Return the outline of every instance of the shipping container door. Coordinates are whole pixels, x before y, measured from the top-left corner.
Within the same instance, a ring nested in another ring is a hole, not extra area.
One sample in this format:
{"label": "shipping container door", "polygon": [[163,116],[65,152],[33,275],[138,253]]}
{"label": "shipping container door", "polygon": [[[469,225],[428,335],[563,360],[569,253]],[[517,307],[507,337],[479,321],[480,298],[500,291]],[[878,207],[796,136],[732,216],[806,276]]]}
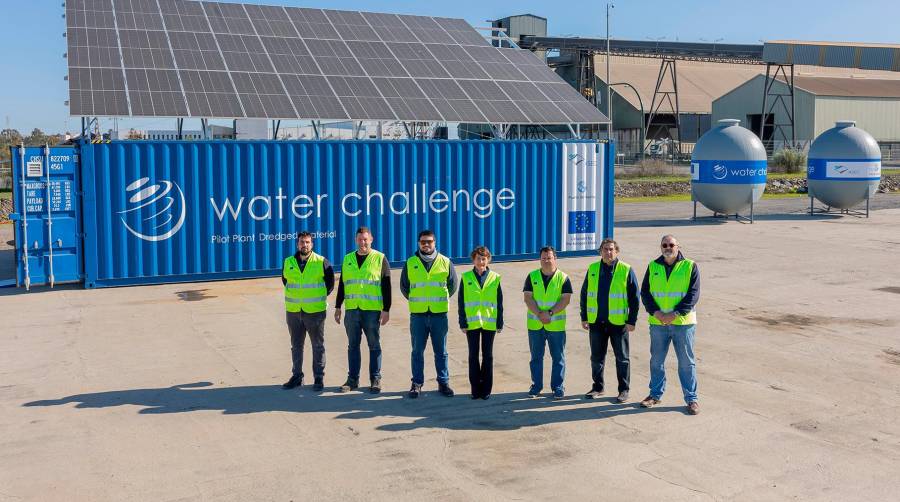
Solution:
{"label": "shipping container door", "polygon": [[11,152],[12,160],[15,233],[17,274],[16,281],[18,286],[48,285],[81,281],[82,271],[79,206],[78,192],[79,188],[78,155],[76,149],[69,147],[12,147]]}

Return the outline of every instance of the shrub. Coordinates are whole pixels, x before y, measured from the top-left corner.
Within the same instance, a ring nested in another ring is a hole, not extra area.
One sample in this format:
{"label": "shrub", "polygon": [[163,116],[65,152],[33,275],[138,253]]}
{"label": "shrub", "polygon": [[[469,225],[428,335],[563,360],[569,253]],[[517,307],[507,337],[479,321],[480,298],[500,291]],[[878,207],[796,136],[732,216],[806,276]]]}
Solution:
{"label": "shrub", "polygon": [[627,167],[622,174],[616,176],[620,178],[637,178],[672,175],[675,173],[674,167],[670,164],[658,159],[646,159],[641,163],[637,163],[633,166]]}
{"label": "shrub", "polygon": [[789,148],[785,148],[776,152],[773,156],[772,161],[772,165],[777,168],[776,171],[788,173],[799,173],[802,169],[806,167],[806,162],[807,158],[805,153],[799,150]]}

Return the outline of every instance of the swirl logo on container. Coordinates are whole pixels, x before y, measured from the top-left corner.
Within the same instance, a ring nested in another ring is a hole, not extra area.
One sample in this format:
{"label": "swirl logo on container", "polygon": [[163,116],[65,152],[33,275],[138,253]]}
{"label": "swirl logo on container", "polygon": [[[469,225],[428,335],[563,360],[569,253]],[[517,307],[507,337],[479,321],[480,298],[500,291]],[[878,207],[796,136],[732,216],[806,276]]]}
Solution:
{"label": "swirl logo on container", "polygon": [[720,164],[715,164],[713,168],[712,174],[715,179],[720,180],[724,179],[728,173],[727,169],[724,165]]}
{"label": "swirl logo on container", "polygon": [[583,155],[580,153],[575,152],[577,153],[572,153],[568,154],[568,160],[576,166],[580,165],[585,160]]}
{"label": "swirl logo on container", "polygon": [[[184,224],[185,216],[185,197],[179,186],[173,182],[162,180],[154,184],[150,184],[150,177],[142,177],[129,184],[125,189],[127,200],[127,208],[117,213],[128,231],[135,236],[145,241],[156,242],[167,240],[178,232]],[[129,214],[134,214],[132,221],[136,219],[138,223],[133,227],[127,220]]]}

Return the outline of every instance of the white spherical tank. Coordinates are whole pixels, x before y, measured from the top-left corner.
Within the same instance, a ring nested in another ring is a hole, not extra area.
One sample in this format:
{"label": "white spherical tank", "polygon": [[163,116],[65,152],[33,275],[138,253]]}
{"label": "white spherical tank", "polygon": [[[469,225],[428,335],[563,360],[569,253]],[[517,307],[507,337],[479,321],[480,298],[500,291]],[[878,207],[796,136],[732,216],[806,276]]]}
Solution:
{"label": "white spherical tank", "polygon": [[691,158],[692,193],[693,199],[716,213],[727,214],[735,214],[759,200],[765,189],[767,174],[767,155],[763,144],[753,132],[739,125],[740,121],[735,119],[718,120],[717,126],[702,136],[696,144]]}
{"label": "white spherical tank", "polygon": [[810,148],[808,156],[807,171],[808,194],[829,207],[841,209],[847,209],[865,200],[878,189],[881,177],[881,151],[875,139],[865,131],[857,127],[854,121],[839,121],[834,128],[825,131],[815,139]]}

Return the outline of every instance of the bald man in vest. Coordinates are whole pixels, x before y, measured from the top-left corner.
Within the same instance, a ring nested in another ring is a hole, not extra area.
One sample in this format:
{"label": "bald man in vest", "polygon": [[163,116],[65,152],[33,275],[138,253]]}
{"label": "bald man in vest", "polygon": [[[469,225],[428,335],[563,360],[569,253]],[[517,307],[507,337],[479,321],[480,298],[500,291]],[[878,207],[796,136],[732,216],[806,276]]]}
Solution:
{"label": "bald man in vest", "polygon": [[670,343],[674,348],[678,362],[678,374],[688,413],[694,415],[699,414],[696,367],[693,347],[697,318],[695,308],[699,300],[700,279],[697,264],[683,256],[677,239],[672,235],[665,235],[661,241],[661,255],[647,267],[641,289],[641,298],[650,317],[650,393],[640,404],[647,408],[659,405],[666,386],[665,361]]}

